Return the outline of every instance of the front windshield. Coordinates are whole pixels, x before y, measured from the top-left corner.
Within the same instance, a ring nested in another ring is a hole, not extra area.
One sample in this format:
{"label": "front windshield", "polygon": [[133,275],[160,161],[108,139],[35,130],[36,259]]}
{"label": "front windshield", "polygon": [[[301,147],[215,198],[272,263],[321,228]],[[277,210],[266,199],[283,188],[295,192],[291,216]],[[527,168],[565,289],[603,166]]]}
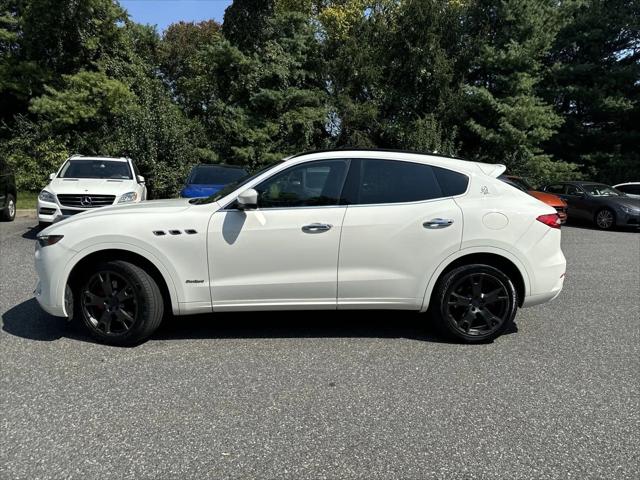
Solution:
{"label": "front windshield", "polygon": [[596,196],[624,196],[624,194],[618,190],[612,187],[608,186],[604,184],[583,184],[582,187],[589,195]]}
{"label": "front windshield", "polygon": [[60,178],[80,178],[103,179],[133,179],[132,174],[127,161],[88,160],[83,158],[82,160],[68,160],[62,169],[59,175]]}
{"label": "front windshield", "polygon": [[247,176],[247,173],[244,169],[219,166],[205,165],[195,166],[188,180],[188,184],[209,185],[225,185],[243,178]]}
{"label": "front windshield", "polygon": [[247,175],[226,186],[210,196],[203,198],[195,198],[189,201],[193,204],[203,204],[212,203],[224,197],[243,185],[249,182],[263,173],[281,164],[284,160],[271,164],[270,164],[260,169],[253,174]]}

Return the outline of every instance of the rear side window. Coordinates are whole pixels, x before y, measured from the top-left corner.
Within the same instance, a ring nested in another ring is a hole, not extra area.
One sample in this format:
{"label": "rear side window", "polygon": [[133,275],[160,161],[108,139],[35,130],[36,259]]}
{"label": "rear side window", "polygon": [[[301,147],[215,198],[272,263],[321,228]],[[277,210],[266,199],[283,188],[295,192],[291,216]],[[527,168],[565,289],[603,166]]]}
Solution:
{"label": "rear side window", "polygon": [[466,175],[443,168],[433,166],[432,168],[435,174],[439,184],[442,190],[443,196],[453,196],[462,194],[466,192],[469,180]]}
{"label": "rear side window", "polygon": [[444,196],[432,167],[427,165],[409,162],[388,160],[372,160],[362,159],[360,165],[357,200],[352,203],[363,204],[379,204],[412,202],[438,198]]}
{"label": "rear side window", "polygon": [[565,186],[561,184],[557,184],[553,185],[549,185],[543,189],[547,192],[558,194],[562,194],[564,191]]}
{"label": "rear side window", "polygon": [[618,190],[629,194],[640,195],[640,185],[623,185],[615,188]]}

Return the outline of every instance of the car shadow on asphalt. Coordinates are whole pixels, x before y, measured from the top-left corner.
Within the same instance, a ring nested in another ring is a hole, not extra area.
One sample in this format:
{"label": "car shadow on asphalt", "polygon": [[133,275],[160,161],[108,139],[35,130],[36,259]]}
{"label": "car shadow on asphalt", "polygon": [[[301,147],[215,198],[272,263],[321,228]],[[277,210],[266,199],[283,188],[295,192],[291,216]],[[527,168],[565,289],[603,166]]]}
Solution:
{"label": "car shadow on asphalt", "polygon": [[35,224],[37,225],[31,227],[21,235],[22,238],[30,240],[35,240],[37,235],[43,228],[38,224]]}
{"label": "car shadow on asphalt", "polygon": [[[458,343],[442,333],[426,315],[413,312],[386,310],[372,311],[287,311],[220,313],[166,318],[157,332],[152,336],[151,341],[157,340],[257,338],[400,338],[437,343]],[[42,310],[35,299],[30,299],[15,306],[2,315],[3,331],[15,336],[36,341],[54,341],[65,338],[86,342],[94,342],[77,320],[70,322],[65,319],[51,316]],[[505,334],[517,333],[518,329],[515,322]]]}

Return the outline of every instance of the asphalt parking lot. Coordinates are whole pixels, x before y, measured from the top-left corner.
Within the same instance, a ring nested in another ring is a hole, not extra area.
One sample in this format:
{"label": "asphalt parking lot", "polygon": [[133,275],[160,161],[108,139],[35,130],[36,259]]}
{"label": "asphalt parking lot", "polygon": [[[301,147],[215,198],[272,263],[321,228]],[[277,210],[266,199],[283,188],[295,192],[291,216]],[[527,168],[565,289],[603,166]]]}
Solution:
{"label": "asphalt parking lot", "polygon": [[151,341],[130,350],[93,344],[78,326],[43,313],[31,295],[36,278],[33,265],[34,220],[22,219],[0,225],[0,375],[0,478],[96,478],[293,478],[364,478],[368,479],[479,478],[640,478],[640,234],[631,231],[601,232],[585,228],[563,227],[563,248],[569,264],[565,290],[554,303],[519,311],[514,330],[491,344],[472,346],[447,343],[420,315],[390,312],[354,313],[229,314],[178,319],[164,325]]}

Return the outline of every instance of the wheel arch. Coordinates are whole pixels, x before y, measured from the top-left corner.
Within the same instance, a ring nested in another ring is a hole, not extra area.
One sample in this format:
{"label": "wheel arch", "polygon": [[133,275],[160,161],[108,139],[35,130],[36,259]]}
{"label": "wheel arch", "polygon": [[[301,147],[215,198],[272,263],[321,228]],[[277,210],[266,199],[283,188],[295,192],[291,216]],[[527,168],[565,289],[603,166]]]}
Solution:
{"label": "wheel arch", "polygon": [[129,244],[127,247],[111,246],[84,251],[75,256],[67,266],[62,287],[63,292],[66,285],[76,283],[82,273],[91,265],[116,260],[127,261],[145,270],[156,282],[161,292],[165,305],[165,310],[171,310],[176,316],[180,313],[177,293],[173,282],[168,272],[161,262],[149,253],[137,249],[133,250]]}
{"label": "wheel arch", "polygon": [[432,276],[428,284],[423,300],[422,311],[426,310],[431,302],[431,300],[435,287],[442,277],[448,272],[460,266],[479,263],[489,265],[498,268],[506,274],[513,282],[518,294],[518,306],[522,306],[526,295],[530,290],[530,281],[525,269],[519,260],[509,252],[496,249],[491,249],[491,251],[486,250],[478,251],[461,251],[442,262]]}

